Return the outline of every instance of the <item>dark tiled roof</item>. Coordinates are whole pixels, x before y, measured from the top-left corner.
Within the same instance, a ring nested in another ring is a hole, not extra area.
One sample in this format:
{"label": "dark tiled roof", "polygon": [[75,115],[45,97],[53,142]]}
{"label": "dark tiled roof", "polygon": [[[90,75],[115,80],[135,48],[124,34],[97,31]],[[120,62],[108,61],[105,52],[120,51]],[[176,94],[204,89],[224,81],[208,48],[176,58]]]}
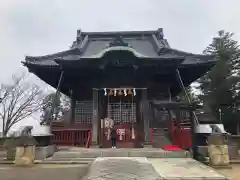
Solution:
{"label": "dark tiled roof", "polygon": [[184,57],[186,61],[183,61],[182,65],[187,65],[203,63],[207,63],[213,60],[213,56],[209,56],[193,54],[177,50],[170,48],[169,44],[165,38],[164,40],[163,32],[161,28],[156,31],[138,31],[116,32],[81,32],[79,29],[77,32],[77,38],[73,43],[70,50],[68,50],[53,54],[44,56],[36,56],[38,57],[27,56],[24,63],[27,64],[33,64],[45,66],[59,66],[55,61],[57,59],[72,60],[74,59],[79,60],[82,58],[101,58],[106,52],[117,50],[130,51],[138,58],[154,59],[169,58],[173,57],[175,58],[179,57]]}

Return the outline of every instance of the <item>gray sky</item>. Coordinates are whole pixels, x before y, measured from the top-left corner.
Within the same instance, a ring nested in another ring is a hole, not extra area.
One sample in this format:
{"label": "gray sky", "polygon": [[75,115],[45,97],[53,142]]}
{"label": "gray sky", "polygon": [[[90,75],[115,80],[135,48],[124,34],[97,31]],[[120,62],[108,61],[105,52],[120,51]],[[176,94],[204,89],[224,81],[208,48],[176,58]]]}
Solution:
{"label": "gray sky", "polygon": [[[240,5],[240,0],[170,0],[97,0],[25,0],[0,0],[0,77],[0,82],[5,81],[11,76],[11,74],[22,69],[20,61],[24,60],[24,55],[42,55],[68,49],[69,46],[75,38],[76,34],[76,30],[80,28],[84,31],[99,31],[122,30],[154,30],[160,27],[163,28],[165,36],[169,41],[170,45],[175,48],[195,53],[199,53],[211,42],[211,38],[216,34],[218,30],[224,29],[227,31],[234,32],[236,40],[240,40],[240,13],[239,9]],[[28,123],[34,120],[28,120],[23,123]]]}

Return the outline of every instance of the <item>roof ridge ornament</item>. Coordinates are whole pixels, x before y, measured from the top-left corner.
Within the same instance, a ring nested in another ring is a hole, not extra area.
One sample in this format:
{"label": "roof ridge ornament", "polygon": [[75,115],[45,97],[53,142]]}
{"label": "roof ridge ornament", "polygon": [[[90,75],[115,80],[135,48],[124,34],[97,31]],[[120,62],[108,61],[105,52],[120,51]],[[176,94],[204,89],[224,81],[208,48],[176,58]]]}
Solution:
{"label": "roof ridge ornament", "polygon": [[127,47],[131,47],[131,45],[130,45],[126,42],[125,42],[123,37],[120,35],[118,36],[116,36],[108,45],[108,47],[113,47],[120,46]]}
{"label": "roof ridge ornament", "polygon": [[156,36],[158,40],[162,40],[164,38],[163,29],[164,28],[158,28],[158,30],[156,32]]}

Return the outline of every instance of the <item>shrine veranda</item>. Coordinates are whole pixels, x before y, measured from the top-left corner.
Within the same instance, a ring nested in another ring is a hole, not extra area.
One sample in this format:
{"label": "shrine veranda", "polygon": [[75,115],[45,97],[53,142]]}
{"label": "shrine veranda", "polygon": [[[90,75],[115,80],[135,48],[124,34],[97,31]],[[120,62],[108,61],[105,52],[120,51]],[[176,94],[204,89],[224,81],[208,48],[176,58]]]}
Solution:
{"label": "shrine veranda", "polygon": [[[188,86],[200,77],[214,66],[216,62],[213,56],[190,53],[171,48],[166,38],[164,38],[163,31],[160,27],[157,31],[97,32],[87,32],[77,31],[77,36],[70,49],[52,54],[41,56],[27,56],[23,64],[31,72],[56,89],[56,94],[60,92],[71,98],[71,110],[63,122],[54,123],[59,125],[51,128],[59,131],[72,130],[76,131],[85,130],[91,130],[91,145],[100,145],[104,147],[109,147],[109,123],[115,124],[119,136],[118,143],[120,147],[140,147],[146,145],[151,144],[151,130],[155,128],[166,129],[170,128],[170,122],[175,114],[177,120],[181,119],[180,115],[187,114],[189,118],[192,122],[192,114],[193,108],[190,103],[176,102],[176,96]],[[75,138],[69,139],[75,145],[77,140]],[[50,119],[44,123],[54,124]],[[112,123],[105,119],[112,119]],[[182,110],[186,113],[177,113]]]}

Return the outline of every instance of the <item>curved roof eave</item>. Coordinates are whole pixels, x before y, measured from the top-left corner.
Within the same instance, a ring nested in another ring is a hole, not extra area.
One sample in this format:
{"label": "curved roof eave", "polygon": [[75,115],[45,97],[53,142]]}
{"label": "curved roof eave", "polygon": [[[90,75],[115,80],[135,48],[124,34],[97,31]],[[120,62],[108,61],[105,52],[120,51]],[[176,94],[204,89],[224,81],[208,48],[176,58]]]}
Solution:
{"label": "curved roof eave", "polygon": [[67,50],[52,54],[41,56],[26,56],[25,58],[25,62],[21,62],[24,64],[33,64],[47,66],[58,66],[58,65],[54,60],[54,59],[59,58],[64,56],[73,55],[80,55],[81,53],[81,51],[77,48],[72,48],[74,49]]}

